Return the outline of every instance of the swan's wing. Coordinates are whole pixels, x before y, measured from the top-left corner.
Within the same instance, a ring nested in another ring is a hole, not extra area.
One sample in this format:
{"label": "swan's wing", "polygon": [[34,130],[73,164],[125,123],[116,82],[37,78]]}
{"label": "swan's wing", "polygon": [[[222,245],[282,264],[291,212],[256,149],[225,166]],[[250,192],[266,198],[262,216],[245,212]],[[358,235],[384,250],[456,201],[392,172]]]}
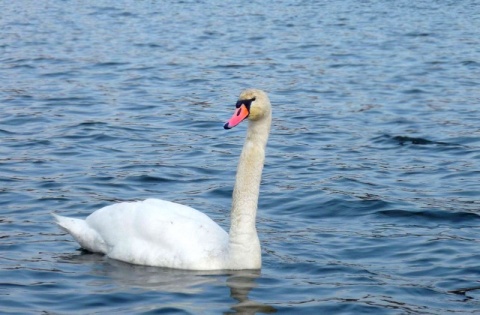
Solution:
{"label": "swan's wing", "polygon": [[111,205],[94,212],[86,220],[88,226],[100,235],[107,255],[112,258],[136,264],[160,266],[190,269],[204,269],[202,264],[213,264],[220,259],[224,259],[227,253],[228,241],[228,234],[217,224],[206,215],[192,208],[179,204],[157,199],[148,199],[140,202],[127,202]]}

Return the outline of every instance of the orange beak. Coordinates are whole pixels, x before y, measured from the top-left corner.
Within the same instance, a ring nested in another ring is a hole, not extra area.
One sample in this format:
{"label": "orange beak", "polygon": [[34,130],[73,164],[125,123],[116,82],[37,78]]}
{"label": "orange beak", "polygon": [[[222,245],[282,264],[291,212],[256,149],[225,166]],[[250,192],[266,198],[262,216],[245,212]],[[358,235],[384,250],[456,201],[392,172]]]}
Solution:
{"label": "orange beak", "polygon": [[249,111],[247,107],[243,104],[241,106],[236,109],[232,117],[225,123],[224,128],[226,129],[230,129],[234,127],[248,117],[249,113]]}

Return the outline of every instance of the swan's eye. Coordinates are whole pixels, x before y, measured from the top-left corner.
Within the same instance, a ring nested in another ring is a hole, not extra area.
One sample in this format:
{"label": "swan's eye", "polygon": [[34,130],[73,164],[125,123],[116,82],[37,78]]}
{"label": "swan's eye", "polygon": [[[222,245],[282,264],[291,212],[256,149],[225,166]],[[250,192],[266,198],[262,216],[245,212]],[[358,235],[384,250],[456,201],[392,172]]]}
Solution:
{"label": "swan's eye", "polygon": [[246,106],[249,111],[250,109],[251,103],[256,100],[255,96],[254,98],[245,100],[241,100],[237,101],[236,106],[236,108],[239,108],[242,104]]}

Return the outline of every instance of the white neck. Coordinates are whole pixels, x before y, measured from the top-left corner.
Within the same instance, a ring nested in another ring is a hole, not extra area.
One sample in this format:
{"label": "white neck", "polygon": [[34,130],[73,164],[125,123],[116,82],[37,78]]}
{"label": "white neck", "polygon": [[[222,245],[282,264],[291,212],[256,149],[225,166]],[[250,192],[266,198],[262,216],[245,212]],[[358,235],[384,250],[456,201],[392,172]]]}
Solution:
{"label": "white neck", "polygon": [[246,138],[237,169],[236,180],[233,195],[231,214],[231,225],[229,235],[229,249],[231,262],[235,264],[241,264],[242,269],[255,269],[261,267],[261,253],[260,244],[256,229],[256,216],[260,185],[265,156],[265,149],[269,134],[271,122],[271,116],[270,112],[267,116],[257,121],[250,121]]}

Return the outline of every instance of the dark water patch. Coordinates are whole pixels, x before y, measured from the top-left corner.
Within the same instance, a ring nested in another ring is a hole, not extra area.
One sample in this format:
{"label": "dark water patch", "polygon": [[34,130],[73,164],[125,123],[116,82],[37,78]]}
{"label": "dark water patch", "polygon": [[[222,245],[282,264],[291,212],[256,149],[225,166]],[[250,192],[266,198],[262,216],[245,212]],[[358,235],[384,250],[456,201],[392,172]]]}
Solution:
{"label": "dark water patch", "polygon": [[392,139],[398,142],[398,144],[403,145],[406,143],[410,143],[416,145],[428,145],[432,144],[449,145],[446,143],[442,142],[438,142],[432,141],[422,138],[417,138],[405,136],[394,136]]}
{"label": "dark water patch", "polygon": [[416,210],[418,211],[410,210],[381,210],[374,213],[399,220],[409,222],[413,219],[418,223],[422,222],[422,224],[428,223],[428,225],[434,224],[445,223],[469,223],[475,221],[479,219],[479,214],[472,213],[468,212],[456,212],[437,210]]}
{"label": "dark water patch", "polygon": [[126,62],[118,62],[111,61],[107,62],[94,63],[93,67],[105,68],[103,67],[117,67],[130,65],[130,63]]}
{"label": "dark water patch", "polygon": [[147,183],[166,183],[178,180],[178,178],[171,178],[161,177],[150,175],[138,175],[136,176],[129,176],[125,179],[130,182]]}
{"label": "dark water patch", "polygon": [[79,97],[75,96],[61,97],[46,97],[41,99],[41,101],[45,102],[50,106],[63,106],[66,104],[73,104],[77,103],[77,105],[82,107],[89,106],[95,106],[94,100],[96,99],[92,96],[84,95],[86,96]]}
{"label": "dark water patch", "polygon": [[223,65],[218,65],[214,66],[214,68],[225,69],[240,69],[245,68],[250,66],[251,65],[239,64],[221,64]]}
{"label": "dark water patch", "polygon": [[7,130],[1,129],[0,128],[0,133],[3,135],[12,135],[16,133]]}
{"label": "dark water patch", "polygon": [[427,93],[427,91],[423,89],[416,88],[414,89],[408,89],[403,91],[403,93],[408,94],[422,94]]}
{"label": "dark water patch", "polygon": [[64,78],[69,78],[72,76],[78,75],[79,74],[71,71],[62,71],[60,72],[53,72],[45,73],[41,74],[41,77],[48,78],[59,78],[57,79]]}
{"label": "dark water patch", "polygon": [[480,286],[473,286],[471,287],[467,287],[453,290],[449,291],[449,293],[463,295],[467,295],[467,293],[474,291],[480,291]]}
{"label": "dark water patch", "polygon": [[408,32],[410,33],[406,33],[405,36],[410,37],[427,37],[434,36],[434,34],[425,32]]}
{"label": "dark water patch", "polygon": [[137,314],[143,314],[147,315],[154,314],[196,314],[193,312],[186,312],[185,309],[181,308],[173,307],[159,307],[157,308],[153,309],[155,310],[142,311],[142,308],[138,309],[140,312]]}
{"label": "dark water patch", "polygon": [[109,124],[103,121],[99,121],[90,120],[86,121],[85,121],[73,126],[69,126],[69,128],[84,127],[91,127],[93,131],[94,130],[100,127],[105,127],[109,125]]}
{"label": "dark water patch", "polygon": [[466,60],[461,62],[461,64],[464,66],[471,67],[475,68],[480,66],[480,62],[479,62],[472,60]]}
{"label": "dark water patch", "polygon": [[10,147],[15,148],[32,148],[32,150],[34,146],[48,146],[52,145],[52,142],[50,140],[42,139],[24,139],[23,141],[19,141],[9,144]]}
{"label": "dark water patch", "polygon": [[118,8],[113,6],[93,6],[89,9],[91,9],[96,11],[89,13],[89,15],[98,15],[108,13],[117,13],[121,11],[122,10]]}
{"label": "dark water patch", "polygon": [[23,69],[32,70],[37,68],[33,65],[27,64],[18,64],[18,63],[13,65],[12,64],[11,69]]}
{"label": "dark water patch", "polygon": [[138,47],[156,48],[163,48],[161,49],[165,48],[162,44],[156,43],[135,43],[134,45]]}
{"label": "dark water patch", "polygon": [[192,84],[199,84],[207,82],[207,80],[199,78],[193,78],[195,79],[190,79],[186,81],[187,83]]}
{"label": "dark water patch", "polygon": [[409,145],[431,146],[442,147],[463,148],[465,148],[462,144],[452,143],[447,142],[430,140],[425,138],[418,137],[404,136],[399,136],[384,135],[376,137],[371,140],[376,143],[395,143],[402,146]]}
{"label": "dark water patch", "polygon": [[[87,131],[92,131],[95,129],[89,129],[87,128],[83,130],[87,133],[76,134],[66,135],[63,137],[67,139],[78,140],[82,140],[80,143],[82,144],[82,148],[84,149],[89,147],[91,148],[92,147],[92,143],[95,143],[95,146],[98,146],[98,143],[103,142],[109,142],[117,140],[120,141],[125,138],[111,135],[112,134],[98,133],[93,134]],[[80,149],[80,148],[77,143],[76,150]]]}

